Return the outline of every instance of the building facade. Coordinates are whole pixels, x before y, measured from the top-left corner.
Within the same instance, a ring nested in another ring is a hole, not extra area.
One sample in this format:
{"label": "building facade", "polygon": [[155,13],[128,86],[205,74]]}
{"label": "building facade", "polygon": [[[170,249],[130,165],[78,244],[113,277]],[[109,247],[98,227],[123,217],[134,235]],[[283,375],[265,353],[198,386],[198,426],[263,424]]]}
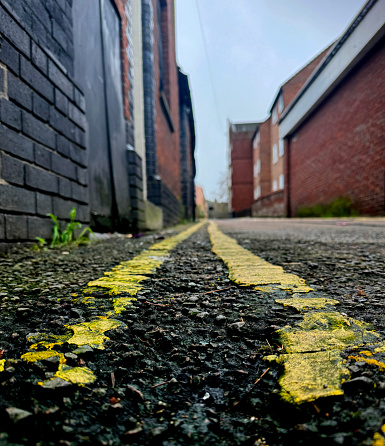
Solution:
{"label": "building facade", "polygon": [[288,216],[295,216],[301,208],[308,208],[317,205],[329,205],[338,199],[343,198],[351,201],[353,208],[361,214],[374,215],[385,215],[385,88],[385,22],[383,12],[385,8],[385,0],[369,0],[341,37],[335,43],[320,65],[297,95],[281,119],[280,126],[280,136],[285,138],[287,158],[286,167],[288,174],[286,193],[286,211]]}
{"label": "building facade", "polygon": [[195,189],[196,209],[196,217],[197,219],[204,218],[208,218],[208,205],[206,200],[204,194],[203,188],[196,185],[195,184]]}
{"label": "building facade", "polygon": [[74,77],[74,40],[71,3],[66,1],[60,6],[55,2],[44,3],[37,0],[32,9],[30,2],[21,0],[13,2],[0,2],[0,155],[1,159],[0,186],[0,244],[17,240],[33,240],[36,236],[50,238],[52,225],[47,213],[53,213],[61,219],[67,218],[72,207],[77,208],[77,217],[81,222],[88,223],[90,219],[89,202],[88,156],[86,146],[86,108],[85,97]]}
{"label": "building facade", "polygon": [[146,154],[147,198],[150,202],[162,209],[163,215],[163,224],[167,226],[180,221],[182,205],[181,198],[180,169],[179,95],[178,88],[178,74],[175,51],[175,25],[174,0],[143,0],[142,5],[143,63]]}
{"label": "building facade", "polygon": [[251,209],[253,202],[254,190],[253,181],[253,150],[252,139],[260,123],[229,123],[229,167],[228,171],[229,179],[229,211],[233,217],[251,215]]}
{"label": "building facade", "polygon": [[180,134],[180,172],[182,207],[182,218],[187,221],[195,219],[195,184],[194,182],[196,173],[195,158],[194,154],[195,150],[195,129],[192,102],[188,76],[179,69],[178,74],[179,92]]}
{"label": "building facade", "polygon": [[[260,195],[256,192],[255,201],[252,207],[252,214],[255,216],[285,216],[286,211],[284,194],[285,186],[285,153],[284,140],[280,138],[279,123],[280,119],[284,112],[311,74],[323,59],[329,48],[327,48],[319,54],[281,86],[276,96],[270,109],[270,117],[264,124],[261,132],[256,134],[256,139],[261,139],[261,145],[258,149],[261,162],[260,172],[257,176],[254,168],[254,182],[258,184],[262,179]],[[264,161],[269,158],[269,166]]]}
{"label": "building facade", "polygon": [[[174,0],[92,0],[34,1],[33,9],[28,0],[0,1],[0,243],[2,247],[15,240],[33,240],[37,236],[50,239],[52,229],[51,219],[46,214],[53,213],[64,223],[73,207],[77,209],[77,219],[98,231],[133,231],[146,228],[153,229],[178,222],[183,216],[181,153],[188,154],[188,175],[190,187],[195,175],[194,149],[195,139],[191,106],[184,105],[183,118],[187,118],[185,147],[181,148],[179,80],[175,54]],[[191,208],[193,201],[191,192],[187,198]],[[183,105],[188,100],[185,93]]]}

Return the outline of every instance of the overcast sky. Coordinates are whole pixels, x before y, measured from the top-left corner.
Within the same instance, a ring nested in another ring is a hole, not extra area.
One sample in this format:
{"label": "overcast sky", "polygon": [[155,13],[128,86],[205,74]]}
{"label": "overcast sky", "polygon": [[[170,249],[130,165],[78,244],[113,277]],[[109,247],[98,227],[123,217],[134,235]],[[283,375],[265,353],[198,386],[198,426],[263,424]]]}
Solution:
{"label": "overcast sky", "polygon": [[[228,119],[232,122],[251,122],[264,120],[280,85],[289,78],[340,35],[345,29],[365,2],[364,0],[176,0],[177,60],[182,69],[189,77],[193,101],[197,139],[196,154],[197,171],[196,184],[203,187],[207,199],[214,199],[218,190],[218,183],[227,171]],[[198,10],[202,19],[203,37],[201,33]]]}

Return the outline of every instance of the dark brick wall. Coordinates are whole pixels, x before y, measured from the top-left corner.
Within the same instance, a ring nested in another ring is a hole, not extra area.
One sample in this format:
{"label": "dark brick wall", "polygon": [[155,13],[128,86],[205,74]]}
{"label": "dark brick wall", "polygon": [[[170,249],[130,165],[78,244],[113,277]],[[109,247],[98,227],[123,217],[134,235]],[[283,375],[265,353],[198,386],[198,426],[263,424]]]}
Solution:
{"label": "dark brick wall", "polygon": [[383,39],[377,46],[323,103],[299,129],[289,142],[290,146],[288,170],[290,168],[290,202],[289,215],[294,216],[300,206],[309,206],[320,203],[328,203],[340,196],[349,196],[357,208],[363,214],[384,215],[385,191],[385,141],[384,137],[385,105],[385,40]]}
{"label": "dark brick wall", "polygon": [[179,82],[179,101],[180,123],[180,169],[181,195],[183,207],[183,218],[188,219],[195,219],[195,185],[194,181],[195,175],[195,128],[192,107],[191,95],[188,81],[188,77],[179,70],[178,74]]}
{"label": "dark brick wall", "polygon": [[[72,29],[72,0],[1,0],[0,3],[3,7],[0,11],[0,20],[2,33],[9,38],[13,45],[23,54],[27,57],[32,59],[35,64],[44,71],[47,69],[46,58],[42,48],[60,63],[62,67],[71,75],[73,74],[73,61],[74,53]],[[32,46],[26,35],[31,36],[36,44]],[[15,26],[16,21],[20,26]]]}
{"label": "dark brick wall", "polygon": [[77,208],[79,221],[89,222],[87,175],[87,156],[85,148],[85,105],[82,93],[71,78],[73,67],[73,51],[71,2],[67,0],[60,1],[52,0],[18,0],[8,1],[0,0],[0,186],[0,241],[31,240],[38,236],[49,238],[51,234],[51,224],[45,213],[54,213],[61,219],[66,219],[73,205]]}

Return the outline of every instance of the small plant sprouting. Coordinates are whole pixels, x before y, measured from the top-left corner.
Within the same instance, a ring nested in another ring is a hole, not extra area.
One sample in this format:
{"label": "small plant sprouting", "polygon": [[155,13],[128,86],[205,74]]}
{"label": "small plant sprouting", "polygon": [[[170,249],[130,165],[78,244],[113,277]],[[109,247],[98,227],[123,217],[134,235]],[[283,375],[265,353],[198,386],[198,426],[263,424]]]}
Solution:
{"label": "small plant sprouting", "polygon": [[[52,220],[54,225],[53,228],[52,240],[50,244],[50,248],[61,247],[71,244],[78,246],[88,243],[90,239],[86,235],[87,231],[91,235],[93,235],[93,231],[88,227],[84,228],[76,238],[75,230],[80,229],[82,226],[81,222],[75,222],[76,214],[76,210],[77,209],[73,208],[70,213],[70,221],[64,230],[61,229],[57,216],[51,214],[47,214]],[[36,250],[37,249],[47,250],[45,246],[47,243],[45,239],[38,237],[36,237],[38,244],[34,246]]]}
{"label": "small plant sprouting", "polygon": [[46,245],[48,244],[44,238],[36,237],[35,238],[38,242],[37,244],[32,246],[32,249],[37,250],[41,250],[46,251],[47,249]]}
{"label": "small plant sprouting", "polygon": [[58,219],[55,215],[51,214],[47,214],[47,216],[50,216],[54,224],[53,229],[53,235],[52,240],[50,246],[52,248],[57,247],[61,247],[65,245],[73,243],[78,246],[89,242],[89,238],[85,235],[87,232],[93,236],[93,231],[88,227],[84,228],[81,232],[77,238],[75,235],[75,230],[82,227],[81,223],[75,221],[76,215],[76,209],[72,208],[70,215],[70,221],[67,226],[64,230],[61,229],[59,224]]}

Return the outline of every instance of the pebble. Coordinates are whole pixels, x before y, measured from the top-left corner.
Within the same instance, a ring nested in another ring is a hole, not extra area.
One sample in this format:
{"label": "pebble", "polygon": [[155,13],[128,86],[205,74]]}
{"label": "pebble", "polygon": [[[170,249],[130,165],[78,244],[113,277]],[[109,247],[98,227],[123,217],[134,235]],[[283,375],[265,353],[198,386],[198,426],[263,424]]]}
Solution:
{"label": "pebble", "polygon": [[228,319],[223,315],[218,315],[215,319],[216,322],[219,323],[226,323],[224,322]]}
{"label": "pebble", "polygon": [[45,382],[42,384],[44,385],[40,386],[46,389],[50,389],[52,390],[60,388],[67,387],[71,386],[71,383],[58,377],[57,377],[53,379]]}
{"label": "pebble", "polygon": [[33,415],[32,413],[15,407],[10,407],[6,409],[6,411],[14,423],[16,423],[28,417]]}

